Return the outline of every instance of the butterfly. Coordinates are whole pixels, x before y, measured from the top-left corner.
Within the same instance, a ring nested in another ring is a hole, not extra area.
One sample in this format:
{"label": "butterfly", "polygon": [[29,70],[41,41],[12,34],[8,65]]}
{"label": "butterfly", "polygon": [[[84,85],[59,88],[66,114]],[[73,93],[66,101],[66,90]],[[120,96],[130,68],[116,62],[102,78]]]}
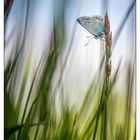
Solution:
{"label": "butterfly", "polygon": [[104,40],[104,35],[105,29],[104,25],[105,19],[103,17],[99,16],[94,16],[90,17],[86,16],[82,16],[84,17],[79,17],[77,20],[79,24],[83,26],[86,30],[92,34],[95,39],[99,39]]}

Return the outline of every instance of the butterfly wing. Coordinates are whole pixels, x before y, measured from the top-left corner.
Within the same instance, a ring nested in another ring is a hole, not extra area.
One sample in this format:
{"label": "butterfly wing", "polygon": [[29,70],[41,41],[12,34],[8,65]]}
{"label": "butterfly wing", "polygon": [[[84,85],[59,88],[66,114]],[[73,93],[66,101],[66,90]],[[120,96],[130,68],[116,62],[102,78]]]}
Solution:
{"label": "butterfly wing", "polygon": [[96,24],[97,24],[95,20],[93,20],[89,17],[81,17],[76,20],[89,32],[93,35],[96,35],[97,29],[96,28]]}
{"label": "butterfly wing", "polygon": [[102,37],[104,33],[104,19],[103,18],[99,16],[95,16],[89,17],[83,16],[85,17],[81,17],[76,20],[89,32],[93,35],[94,35],[94,36],[96,39],[101,38],[102,38]]}
{"label": "butterfly wing", "polygon": [[97,19],[96,32],[96,33],[98,37],[98,38],[102,39],[102,38],[104,35],[104,19],[101,17],[97,17],[96,21]]}

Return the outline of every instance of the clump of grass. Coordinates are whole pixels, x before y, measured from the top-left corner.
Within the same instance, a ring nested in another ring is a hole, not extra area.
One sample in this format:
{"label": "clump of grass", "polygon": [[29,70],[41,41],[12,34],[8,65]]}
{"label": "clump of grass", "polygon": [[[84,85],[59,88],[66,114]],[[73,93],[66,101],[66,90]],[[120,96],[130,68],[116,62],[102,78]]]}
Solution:
{"label": "clump of grass", "polygon": [[[104,92],[105,100],[106,100],[107,100],[107,96],[109,96],[109,86],[110,82],[111,66],[111,60],[110,60],[112,52],[111,50],[112,48],[112,32],[110,32],[110,23],[109,18],[106,12],[105,21],[105,60],[106,58],[105,65],[105,72],[104,85],[105,89]],[[104,116],[104,132],[103,130],[104,134],[103,132],[104,138],[103,136],[104,140],[108,139],[107,138],[107,106],[106,101],[105,102],[104,113],[103,118]]]}
{"label": "clump of grass", "polygon": [[[95,130],[94,129],[93,140],[96,138],[96,137],[98,124],[101,113],[102,115],[103,131],[101,130],[103,134],[102,137],[103,135],[104,140],[106,140],[107,136],[107,109],[106,104],[107,100],[107,96],[109,96],[109,86],[110,82],[111,66],[111,60],[110,60],[112,52],[111,53],[112,41],[112,32],[110,32],[110,23],[109,18],[106,12],[105,19],[105,67],[104,80],[101,96],[98,115],[96,119]],[[103,115],[102,113],[103,110]]]}

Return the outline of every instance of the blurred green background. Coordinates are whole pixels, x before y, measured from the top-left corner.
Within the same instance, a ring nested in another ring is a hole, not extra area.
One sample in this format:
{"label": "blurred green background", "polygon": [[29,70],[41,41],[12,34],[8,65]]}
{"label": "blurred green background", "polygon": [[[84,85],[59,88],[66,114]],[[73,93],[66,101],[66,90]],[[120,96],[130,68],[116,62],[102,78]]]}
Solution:
{"label": "blurred green background", "polygon": [[[5,45],[4,52],[5,56],[4,79],[4,135],[6,140],[94,140],[136,140],[135,107],[135,92],[136,88],[135,81],[136,69],[135,62],[136,53],[135,38],[135,8],[136,2],[133,0],[119,0],[115,1],[107,0],[41,0],[13,0],[5,0],[4,19],[5,29]],[[104,16],[107,11],[110,21],[110,29],[112,32],[112,39],[111,74],[109,78],[108,92],[109,96],[102,102],[101,97],[104,84],[105,71],[105,59],[104,57],[105,49],[103,41],[93,39],[87,46],[83,46],[90,40],[86,36],[92,35],[77,23],[76,19],[81,16],[88,16],[99,15]],[[104,116],[103,111],[105,107],[108,113]]]}

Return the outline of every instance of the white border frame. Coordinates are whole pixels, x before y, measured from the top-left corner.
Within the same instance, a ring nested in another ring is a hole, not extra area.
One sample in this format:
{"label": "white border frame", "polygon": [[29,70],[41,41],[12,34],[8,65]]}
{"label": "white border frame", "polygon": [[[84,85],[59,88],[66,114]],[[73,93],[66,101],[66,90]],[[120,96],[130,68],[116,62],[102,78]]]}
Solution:
{"label": "white border frame", "polygon": [[1,112],[0,117],[0,139],[3,140],[4,138],[4,17],[3,19],[4,11],[4,0],[1,0],[0,3],[0,114]]}
{"label": "white border frame", "polygon": [[0,12],[1,10],[0,15],[0,20],[1,18],[0,23],[0,140],[3,140],[4,138],[4,16],[3,18],[4,12],[4,0],[0,0]]}
{"label": "white border frame", "polygon": [[136,139],[139,140],[140,140],[140,132],[139,134],[140,126],[140,100],[139,102],[140,96],[140,84],[139,86],[140,82],[140,19],[137,17],[140,17],[140,1],[138,0],[136,2],[136,43],[137,41],[136,46],[136,54],[137,52],[136,59],[137,68],[136,73],[137,71],[136,76]]}

